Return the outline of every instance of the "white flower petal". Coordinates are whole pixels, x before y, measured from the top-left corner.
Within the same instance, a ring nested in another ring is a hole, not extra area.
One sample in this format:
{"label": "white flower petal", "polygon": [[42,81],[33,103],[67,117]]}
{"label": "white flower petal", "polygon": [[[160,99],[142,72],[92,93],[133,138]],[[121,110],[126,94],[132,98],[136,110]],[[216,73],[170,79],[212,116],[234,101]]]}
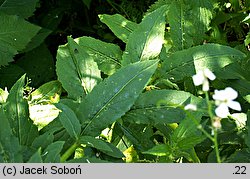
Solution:
{"label": "white flower petal", "polygon": [[192,104],[189,104],[184,107],[185,110],[189,110],[196,111],[197,110],[197,106]]}
{"label": "white flower petal", "polygon": [[233,100],[237,98],[238,94],[238,92],[233,89],[234,88],[228,87],[226,89],[225,87],[224,94],[225,96],[226,94],[226,99],[231,100]]}
{"label": "white flower petal", "polygon": [[197,74],[192,76],[193,80],[195,86],[199,86],[199,85],[203,84],[204,79],[205,79],[203,74],[200,70]]}
{"label": "white flower petal", "polygon": [[229,101],[227,104],[227,106],[231,108],[232,109],[239,111],[241,111],[241,106],[239,102],[235,101]]}
{"label": "white flower petal", "polygon": [[209,79],[211,80],[215,80],[216,77],[213,72],[212,73],[209,69],[205,69],[204,72],[205,76]]}
{"label": "white flower petal", "polygon": [[206,78],[203,82],[202,90],[205,91],[209,91],[209,82]]}
{"label": "white flower petal", "polygon": [[225,101],[225,99],[224,90],[215,90],[214,93],[214,95],[212,96],[214,100]]}
{"label": "white flower petal", "polygon": [[225,105],[224,103],[220,105],[215,109],[215,112],[218,117],[225,118],[229,115],[230,115],[229,110],[227,106],[228,105]]}

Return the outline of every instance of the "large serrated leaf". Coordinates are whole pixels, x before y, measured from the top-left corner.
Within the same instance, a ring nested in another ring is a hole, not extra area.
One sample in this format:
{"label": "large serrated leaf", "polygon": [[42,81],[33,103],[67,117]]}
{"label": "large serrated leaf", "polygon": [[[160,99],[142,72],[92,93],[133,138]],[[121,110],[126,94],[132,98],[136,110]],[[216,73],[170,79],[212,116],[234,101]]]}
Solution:
{"label": "large serrated leaf", "polygon": [[36,6],[39,0],[21,0],[23,1],[17,0],[0,0],[0,12],[3,12],[10,15],[17,15],[21,17],[26,18],[30,17],[32,15],[36,8]]}
{"label": "large serrated leaf", "polygon": [[102,82],[95,87],[92,92],[87,95],[85,99],[80,105],[78,109],[77,115],[81,122],[86,125],[82,133],[86,135],[94,136],[99,135],[101,131],[107,127],[127,112],[133,104],[147,83],[157,67],[158,61],[152,60],[153,61],[136,62],[138,63],[127,65],[129,66],[124,67]]}
{"label": "large serrated leaf", "polygon": [[1,106],[0,109],[0,124],[1,122],[0,129],[0,161],[1,163],[16,162],[22,162],[22,160],[21,147],[19,143],[18,138],[13,135],[12,132],[9,122]]}
{"label": "large serrated leaf", "polygon": [[92,57],[79,45],[75,42],[72,38],[68,37],[68,44],[64,46],[59,47],[57,54],[56,73],[57,71],[58,78],[64,88],[68,92],[68,96],[73,99],[78,100],[90,92],[93,88],[100,80],[100,72],[96,63]]}
{"label": "large serrated leaf", "polygon": [[0,13],[0,22],[1,26],[0,31],[0,67],[7,64],[12,61],[12,57],[18,53],[20,51],[24,49],[29,42],[36,34],[40,29],[40,27],[31,24],[27,22],[19,17],[11,15],[8,15]]}
{"label": "large serrated leaf", "polygon": [[118,46],[114,44],[103,42],[99,40],[89,37],[84,36],[74,40],[93,58],[98,65],[99,69],[106,74],[109,75],[113,74],[121,65],[120,63],[122,56],[122,52],[119,46]]}
{"label": "large serrated leaf", "polygon": [[200,70],[207,68],[215,73],[220,72],[221,69],[226,66],[244,58],[245,54],[238,50],[234,49],[230,47],[217,44],[204,44],[204,45],[193,47],[185,50],[179,51],[170,56],[169,58],[163,59],[164,61],[162,65],[163,70],[165,74],[164,76],[173,80],[174,81],[179,81],[186,77],[190,77]]}
{"label": "large serrated leaf", "polygon": [[142,124],[151,124],[151,125],[171,123],[175,123],[179,122],[185,118],[185,113],[183,110],[184,106],[190,103],[198,106],[199,107],[204,107],[205,105],[204,101],[200,98],[194,96],[188,92],[172,90],[155,90],[144,93],[142,93],[136,101],[134,105],[129,112],[128,111],[124,117],[123,115],[123,120],[133,123]]}
{"label": "large serrated leaf", "polygon": [[68,106],[61,103],[57,103],[59,104],[56,104],[56,107],[60,109],[61,111],[59,115],[59,120],[60,118],[61,123],[66,130],[72,138],[78,139],[81,131],[81,127],[80,123],[75,114]]}
{"label": "large serrated leaf", "polygon": [[6,111],[6,115],[9,119],[9,122],[14,135],[18,137],[20,145],[25,145],[29,146],[38,135],[38,131],[37,127],[33,124],[32,119],[31,121],[29,117],[28,102],[23,97],[23,93],[25,82],[25,75],[23,75],[15,84],[11,89],[9,94],[7,100],[5,107]]}
{"label": "large serrated leaf", "polygon": [[123,55],[123,59],[122,64],[125,65],[136,62],[155,58],[160,54],[163,42],[164,42],[165,24],[165,15],[167,11],[167,6],[162,6],[162,7],[156,10],[144,17],[142,21],[134,31],[130,34],[128,43],[127,43],[125,51]]}
{"label": "large serrated leaf", "polygon": [[133,22],[126,19],[126,18],[119,14],[110,15],[106,14],[101,14],[103,15],[99,15],[100,20],[107,25],[116,36],[124,42],[127,43],[130,35],[137,27],[137,24]]}
{"label": "large serrated leaf", "polygon": [[212,18],[212,11],[213,7],[210,0],[177,0],[177,2],[171,4],[169,10],[168,17],[170,28],[170,35],[173,42],[174,50],[181,50],[189,48],[193,45],[197,45],[201,44],[204,39],[205,35],[209,28],[210,22]]}

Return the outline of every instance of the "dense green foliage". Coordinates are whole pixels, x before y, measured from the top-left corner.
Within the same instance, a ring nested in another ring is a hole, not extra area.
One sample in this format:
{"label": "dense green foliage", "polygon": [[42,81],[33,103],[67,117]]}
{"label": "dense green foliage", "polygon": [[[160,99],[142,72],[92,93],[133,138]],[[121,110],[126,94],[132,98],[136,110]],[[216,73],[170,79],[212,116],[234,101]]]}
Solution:
{"label": "dense green foliage", "polygon": [[[197,163],[222,162],[250,162],[250,51],[250,1],[244,0],[136,0],[132,1],[124,0],[119,1],[109,0],[105,1],[77,0],[44,1],[34,0],[0,0],[0,162],[151,162],[193,162]],[[231,116],[219,118],[215,110],[218,102],[213,100],[214,91],[225,89],[230,86],[237,91],[237,100],[241,106],[241,111],[230,110]],[[204,69],[210,69],[217,78],[210,82],[210,91],[202,90],[192,80],[192,76]],[[185,110],[189,104],[195,105],[197,110]]]}

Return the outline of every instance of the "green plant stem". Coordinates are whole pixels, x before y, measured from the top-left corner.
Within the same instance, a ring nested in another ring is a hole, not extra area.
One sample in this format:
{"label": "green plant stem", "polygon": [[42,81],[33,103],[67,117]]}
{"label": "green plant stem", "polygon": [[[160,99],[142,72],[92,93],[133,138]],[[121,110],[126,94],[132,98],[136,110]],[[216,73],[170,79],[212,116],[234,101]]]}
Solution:
{"label": "green plant stem", "polygon": [[219,151],[218,140],[217,138],[218,138],[217,130],[213,125],[214,119],[214,115],[213,115],[211,102],[209,100],[209,96],[208,92],[205,92],[206,100],[207,103],[209,116],[211,120],[211,124],[213,132],[214,132],[214,136],[212,137],[212,141],[214,144],[216,154],[216,158],[218,163],[222,163],[221,162]]}
{"label": "green plant stem", "polygon": [[61,162],[65,162],[75,151],[79,144],[77,143],[79,142],[75,142],[61,157],[60,160]]}

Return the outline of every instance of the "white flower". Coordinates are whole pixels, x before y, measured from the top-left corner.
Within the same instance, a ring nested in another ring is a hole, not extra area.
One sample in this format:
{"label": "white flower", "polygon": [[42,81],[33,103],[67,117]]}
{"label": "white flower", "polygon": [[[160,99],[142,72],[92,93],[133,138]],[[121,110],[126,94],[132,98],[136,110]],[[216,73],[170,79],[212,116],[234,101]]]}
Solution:
{"label": "white flower", "polygon": [[213,96],[214,101],[215,99],[215,103],[218,107],[215,110],[216,115],[219,117],[224,118],[230,115],[229,110],[229,108],[239,111],[241,111],[241,107],[239,102],[233,100],[237,98],[238,94],[237,91],[236,91],[230,87],[228,87],[223,90],[215,90],[215,92]]}
{"label": "white flower", "polygon": [[209,83],[208,79],[213,80],[217,77],[208,69],[204,69],[204,70],[201,71],[201,70],[197,72],[197,74],[192,77],[193,79],[194,85],[197,86],[202,85],[202,90],[204,91],[208,91],[209,89]]}
{"label": "white flower", "polygon": [[185,106],[184,109],[185,110],[189,110],[196,111],[197,110],[197,106],[192,104],[189,104]]}

